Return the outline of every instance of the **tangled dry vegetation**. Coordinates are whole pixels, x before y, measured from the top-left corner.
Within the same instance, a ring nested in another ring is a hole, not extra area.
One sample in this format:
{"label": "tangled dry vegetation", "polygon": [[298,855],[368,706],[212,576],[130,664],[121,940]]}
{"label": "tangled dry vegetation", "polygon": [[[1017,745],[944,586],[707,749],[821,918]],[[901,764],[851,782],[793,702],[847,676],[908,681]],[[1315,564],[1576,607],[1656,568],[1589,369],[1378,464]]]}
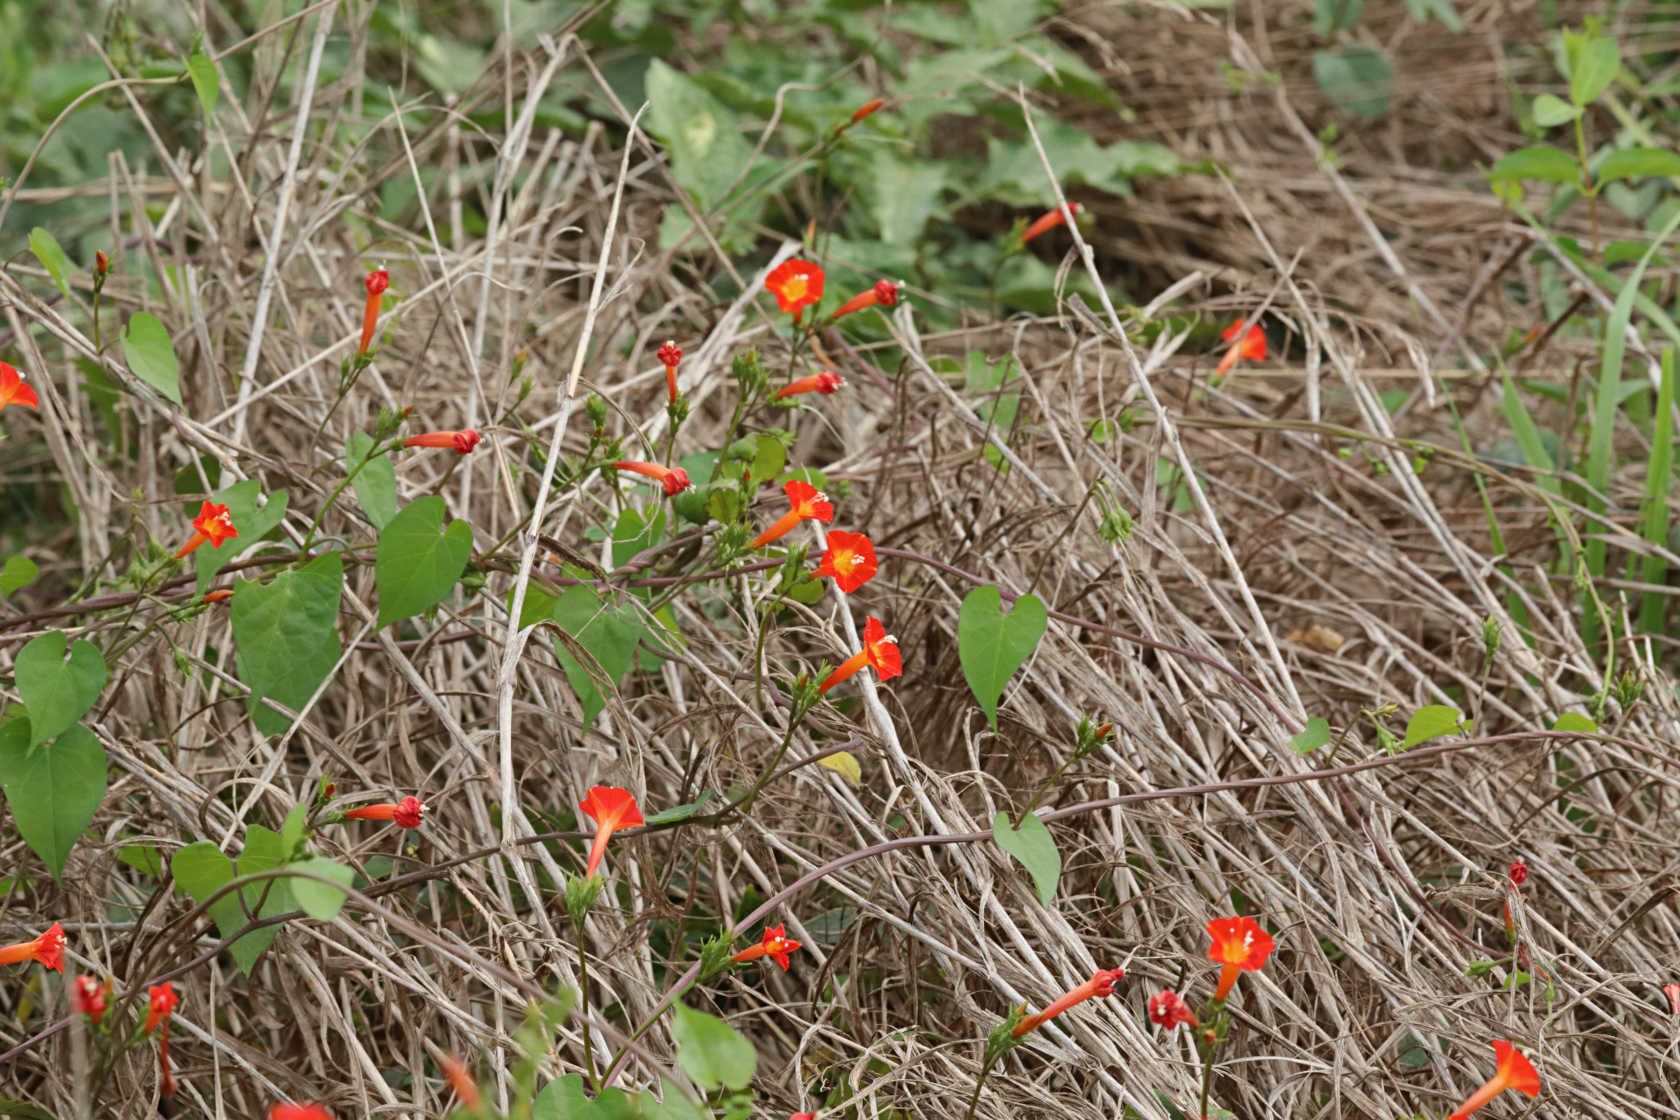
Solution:
{"label": "tangled dry vegetation", "polygon": [[[1129,969],[1115,996],[1055,1019],[989,1079],[982,1117],[1161,1117],[1194,1099],[1199,1071],[1187,1039],[1150,1026],[1143,1000],[1166,985],[1206,990],[1205,922],[1238,906],[1276,928],[1279,951],[1246,985],[1213,1099],[1240,1118],[1440,1116],[1487,1075],[1489,1038],[1515,1039],[1536,1058],[1547,1088],[1529,1116],[1680,1116],[1678,1035],[1657,991],[1676,976],[1675,691],[1662,673],[1592,741],[1536,733],[1605,686],[1550,562],[1553,536],[1526,474],[1460,457],[1448,399],[1473,433],[1499,428],[1495,391],[1458,346],[1511,325],[1483,278],[1532,246],[1469,173],[1414,170],[1409,154],[1452,116],[1466,163],[1502,151],[1498,125],[1462,108],[1497,105],[1507,75],[1474,34],[1455,42],[1464,69],[1401,98],[1395,122],[1319,160],[1309,90],[1298,84],[1202,89],[1164,117],[1166,97],[1139,96],[1140,126],[1233,172],[1152,184],[1120,214],[1097,206],[1098,260],[1148,259],[1127,278],[1139,305],[1177,281],[1179,303],[1226,316],[1266,306],[1297,338],[1284,363],[1209,386],[1210,360],[1167,332],[1139,343],[1147,310],[1087,307],[921,335],[915,295],[892,316],[892,345],[836,352],[848,389],[800,415],[790,458],[850,483],[844,518],[882,547],[882,574],[857,599],[898,635],[906,675],[815,715],[747,820],[615,839],[619,905],[598,906],[586,926],[596,1063],[605,1061],[693,955],[679,932],[691,914],[739,915],[837,860],[773,912],[808,948],[791,972],[732,973],[689,996],[754,1039],[762,1115],[820,1106],[841,1086],[857,1116],[960,1117],[986,1032],[1013,1004],[1041,1005],[1100,966]],[[563,36],[509,57],[479,88],[508,102],[505,134],[483,136],[452,118],[411,134],[401,114],[345,99],[350,77],[320,72],[299,104],[269,100],[281,67],[310,67],[316,16],[259,44],[259,96],[222,108],[213,137],[233,172],[218,182],[178,150],[111,171],[112,299],[168,323],[182,355],[184,411],[129,383],[130,458],[113,457],[72,373],[96,348],[21,264],[0,276],[11,347],[56,390],[36,420],[8,426],[6,476],[72,495],[64,532],[32,550],[45,575],[0,618],[0,650],[83,618],[54,609],[146,536],[169,541],[179,528],[173,476],[203,457],[293,497],[281,544],[244,562],[247,575],[296,545],[343,470],[338,449],[381,408],[412,406],[426,427],[483,430],[479,454],[404,460],[402,498],[437,492],[470,524],[488,582],[414,637],[374,627],[371,567],[351,568],[342,623],[347,652],[333,684],[285,737],[260,736],[245,713],[225,614],[147,632],[187,583],[78,633],[132,649],[92,721],[112,760],[109,795],[59,888],[40,875],[3,904],[7,932],[64,920],[78,968],[132,985],[176,975],[177,1116],[259,1116],[275,1098],[318,1098],[345,1116],[439,1116],[449,1099],[434,1059],[460,1052],[496,1085],[526,1001],[578,981],[575,944],[551,884],[578,869],[576,833],[540,841],[595,782],[630,787],[652,810],[750,784],[781,738],[767,687],[856,649],[853,617],[834,595],[758,633],[759,581],[737,576],[677,602],[684,647],[628,679],[587,734],[543,628],[509,666],[507,605],[553,428],[576,455],[587,424],[560,395],[571,370],[611,404],[608,427],[658,445],[666,428],[658,342],[682,340],[693,450],[721,431],[732,406],[731,356],[748,346],[779,354],[757,262],[658,251],[657,221],[676,196],[656,145],[616,123],[576,137],[534,127],[528,111],[558,71],[590,64]],[[248,979],[212,950],[216,936],[118,848],[236,841],[245,821],[273,826],[326,775],[348,788],[426,797],[428,826],[414,835],[344,829],[326,839],[347,861],[394,860],[333,924],[291,921]],[[958,670],[957,604],[979,582],[1039,595],[1058,613],[988,729]],[[3,1092],[76,1117],[86,1055],[61,998],[5,984]],[[1096,8],[1063,17],[1097,41],[1128,19],[1158,54],[1109,60],[1122,92],[1228,52],[1239,67],[1288,69],[1288,44],[1210,21]],[[1049,907],[988,837],[994,813],[1019,808],[1062,758],[1084,713],[1114,722],[1116,742],[1070,770],[1048,800],[1065,872]],[[990,428],[932,360],[977,350],[1018,362],[1021,409],[1012,431]],[[1386,756],[1360,710],[1452,702],[1466,697],[1475,735]],[[339,363],[356,346],[362,273],[384,262],[401,292],[378,363],[335,411]],[[1553,991],[1464,976],[1473,960],[1504,957],[1502,869],[1517,857],[1532,869],[1513,916]],[[611,569],[610,548],[583,535],[621,497],[597,477],[554,495],[543,537]],[[377,223],[376,198],[438,166],[419,224],[355,245],[344,216]],[[122,1117],[152,1113],[156,1072],[143,1049],[113,1072]],[[634,1044],[620,1083],[650,1085],[674,1065],[669,1034],[658,1028]],[[375,143],[351,153],[320,140],[341,112],[382,118]],[[1310,715],[1350,730],[1332,762],[1288,747]],[[1473,477],[1479,473],[1499,514],[1519,583],[1496,569]],[[179,279],[166,302],[123,277],[136,256]],[[583,1040],[574,1017],[544,1072],[582,1069]],[[863,760],[859,786],[809,761],[838,747]],[[366,554],[367,525],[335,512],[326,529]],[[1486,2],[1465,16],[1480,31],[1528,6]],[[458,223],[468,192],[492,218],[482,237]],[[1587,360],[1592,344],[1559,339],[1547,365]],[[1505,609],[1514,586],[1536,639],[1526,647]],[[1136,425],[1099,443],[1090,424],[1125,412]],[[1104,540],[1104,508],[1129,512],[1129,537]],[[1400,437],[1441,446],[1420,475]],[[1481,633],[1490,617],[1506,636],[1488,663]],[[678,547],[646,558],[654,576],[685,555]],[[1417,390],[1393,415],[1376,392]],[[34,858],[6,832],[7,866]],[[522,403],[515,359],[537,387]]]}

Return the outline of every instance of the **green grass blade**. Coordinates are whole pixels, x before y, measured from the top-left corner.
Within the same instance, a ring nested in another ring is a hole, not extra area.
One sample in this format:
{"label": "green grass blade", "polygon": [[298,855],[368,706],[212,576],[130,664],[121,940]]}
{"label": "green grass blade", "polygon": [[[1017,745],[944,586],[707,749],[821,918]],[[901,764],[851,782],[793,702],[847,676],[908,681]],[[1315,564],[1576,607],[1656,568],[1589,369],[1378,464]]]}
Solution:
{"label": "green grass blade", "polygon": [[[1669,347],[1662,354],[1662,376],[1652,428],[1652,452],[1647,471],[1641,525],[1641,536],[1655,547],[1666,549],[1668,544],[1668,514],[1666,501],[1672,477],[1673,458],[1674,350]],[[1638,622],[1641,633],[1662,634],[1668,598],[1661,593],[1647,592],[1642,597]],[[1660,586],[1666,581],[1667,563],[1661,555],[1647,555],[1642,560],[1640,581]]]}

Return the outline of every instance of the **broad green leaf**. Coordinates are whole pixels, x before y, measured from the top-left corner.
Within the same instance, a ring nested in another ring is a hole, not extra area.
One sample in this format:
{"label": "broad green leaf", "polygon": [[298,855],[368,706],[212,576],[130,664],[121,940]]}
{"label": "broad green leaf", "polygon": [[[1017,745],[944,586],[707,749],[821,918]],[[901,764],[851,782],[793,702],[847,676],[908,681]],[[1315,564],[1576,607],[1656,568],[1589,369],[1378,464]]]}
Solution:
{"label": "broad green leaf", "polygon": [[242,580],[236,587],[230,614],[236,645],[239,678],[251,689],[250,707],[253,723],[265,734],[281,734],[291,726],[287,717],[261,703],[266,696],[295,711],[301,709],[335,665],[342,649],[336,626],[343,580],[342,557],[330,551],[299,569],[282,572],[267,584]]}
{"label": "broad green leaf", "polygon": [[19,717],[0,725],[0,780],[17,832],[60,881],[68,853],[93,818],[106,791],[106,757],[102,744],[92,732],[78,725],[62,731],[50,744],[31,747],[30,720]]}
{"label": "broad green leaf", "polygon": [[702,211],[713,208],[748,164],[752,155],[732,113],[701,86],[656,57],[649,65],[645,79],[645,92],[650,105],[647,130],[662,141],[671,154],[673,175],[681,186],[693,193]]}
{"label": "broad green leaf", "polygon": [[1338,31],[1352,28],[1359,22],[1363,9],[1363,0],[1315,0],[1315,32],[1322,39],[1329,39]]}
{"label": "broad green leaf", "polygon": [[1545,93],[1536,98],[1533,107],[1534,121],[1543,128],[1548,128],[1573,121],[1581,115],[1584,109],[1570,104],[1553,94]]}
{"label": "broad green leaf", "polygon": [[1392,88],[1392,69],[1386,58],[1372,48],[1359,44],[1352,44],[1334,51],[1321,50],[1314,52],[1313,65],[1314,75],[1321,90],[1336,106],[1346,112],[1370,119],[1378,118],[1386,111]]}
{"label": "broad green leaf", "polygon": [[27,557],[19,555],[9,558],[0,569],[0,595],[10,595],[34,582],[39,573],[38,565]]}
{"label": "broad green leaf", "polygon": [[1047,613],[1043,602],[1031,594],[1021,596],[1008,614],[1002,614],[1000,590],[993,585],[974,589],[966,596],[960,608],[958,630],[959,656],[965,678],[995,732],[997,704],[1009,680],[1034,652],[1046,629]]}
{"label": "broad green leaf", "polygon": [[394,467],[388,454],[380,454],[358,470],[358,465],[368,458],[375,446],[374,440],[367,433],[358,431],[351,434],[347,448],[347,471],[352,472],[352,485],[358,501],[376,529],[383,530],[397,514],[397,500]]}
{"label": "broad green leaf", "polygon": [[56,1120],[52,1114],[39,1106],[25,1101],[7,1100],[0,1100],[0,1117],[10,1118],[10,1120]]}
{"label": "broad green leaf", "polygon": [[210,58],[201,53],[195,53],[187,59],[186,69],[207,118],[213,113],[219,93],[219,77],[214,64]]}
{"label": "broad green leaf", "polygon": [[750,1042],[720,1019],[678,1003],[675,1007],[675,1019],[672,1025],[672,1034],[677,1046],[677,1064],[702,1090],[708,1093],[722,1087],[740,1091],[748,1086],[756,1068],[756,1052]]}
{"label": "broad green leaf", "polygon": [[79,640],[71,647],[66,660],[67,637],[62,631],[50,631],[30,641],[17,654],[14,667],[17,690],[29,715],[31,729],[30,748],[53,738],[72,726],[96,703],[107,679],[107,668],[101,652],[91,641]]}
{"label": "broad green leaf", "polygon": [[[294,877],[286,881],[294,901],[311,917],[321,921],[329,921],[336,917],[347,898],[345,891],[327,883],[308,878]],[[286,865],[291,870],[330,879],[344,887],[349,887],[355,878],[351,867],[323,857],[316,857]]]}
{"label": "broad green leaf", "polygon": [[666,809],[658,813],[645,817],[645,823],[650,825],[684,820],[693,816],[716,796],[715,791],[708,789],[702,793],[696,801]]}
{"label": "broad green leaf", "polygon": [[444,530],[445,502],[436,495],[419,498],[400,511],[380,533],[375,569],[380,626],[429,611],[443,601],[461,577],[471,556],[473,541],[471,527],[463,520],[454,520]]}
{"label": "broad green leaf", "polygon": [[593,658],[604,678],[600,681],[563,642],[556,641],[556,653],[569,683],[579,700],[586,730],[605,705],[602,685],[615,687],[631,666],[637,645],[648,632],[632,606],[607,606],[592,588],[580,585],[569,589],[556,600],[552,620]]}
{"label": "broad green leaf", "polygon": [[1619,48],[1615,39],[1608,37],[1599,37],[1586,42],[1571,55],[1570,98],[1575,105],[1584,107],[1595,101],[1614,79],[1620,68]]}
{"label": "broad green leaf", "polygon": [[1048,906],[1054,896],[1062,866],[1062,860],[1048,829],[1034,813],[1025,814],[1018,829],[1011,827],[1009,813],[1000,811],[993,819],[993,833],[995,841],[1026,868],[1033,877],[1041,904]]}
{"label": "broad green leaf", "polygon": [[821,765],[836,772],[855,788],[860,786],[862,775],[861,767],[855,756],[847,751],[841,751],[818,759]]}
{"label": "broad green leaf", "polygon": [[1624,178],[1634,178],[1646,176],[1680,176],[1680,155],[1670,150],[1646,148],[1630,148],[1616,151],[1607,156],[1598,166],[1596,176],[1601,183]]}
{"label": "broad green leaf", "polygon": [[1434,17],[1451,31],[1457,33],[1463,30],[1462,20],[1457,12],[1452,0],[1406,0],[1406,6],[1412,19],[1422,22]]}
{"label": "broad green leaf", "polygon": [[589,1119],[592,1102],[585,1094],[581,1073],[565,1075],[546,1084],[533,1100],[532,1120],[585,1120]]}
{"label": "broad green leaf", "polygon": [[197,595],[202,596],[221,569],[256,545],[284,519],[288,506],[288,493],[283,490],[272,493],[264,504],[259,505],[260,485],[256,479],[249,479],[213,494],[210,500],[228,507],[230,517],[239,535],[223,543],[219,548],[211,545],[202,546],[193,553],[197,579]]}
{"label": "broad green leaf", "polygon": [[876,151],[869,181],[871,188],[870,204],[882,240],[907,244],[919,241],[923,228],[940,210],[940,197],[946,188],[948,171],[945,164],[905,158],[898,152],[883,148]]}
{"label": "broad green leaf", "polygon": [[182,403],[179,384],[179,363],[166,330],[160,321],[147,312],[138,312],[130,318],[121,339],[124,357],[133,373],[177,405]]}
{"label": "broad green leaf", "polygon": [[41,263],[65,297],[70,298],[69,276],[74,272],[74,267],[51,232],[41,227],[34,227],[29,236],[29,248]]}
{"label": "broad green leaf", "polygon": [[[210,904],[208,912],[216,924],[219,938],[229,937],[250,924],[245,911],[260,917],[271,917],[293,909],[293,899],[285,880],[276,878],[246,885]],[[209,841],[200,841],[180,849],[171,858],[171,871],[177,888],[202,904],[235,877],[236,869],[232,860]],[[279,835],[258,825],[247,829],[246,846],[238,859],[237,874],[244,876],[271,870],[281,864],[281,843]],[[241,970],[249,974],[260,956],[278,934],[279,926],[268,926],[241,937],[228,948]]]}
{"label": "broad green leaf", "polygon": [[1495,163],[1486,176],[1492,183],[1537,180],[1566,184],[1577,184],[1580,177],[1580,164],[1574,157],[1559,149],[1546,146],[1537,146],[1518,150],[1503,157]]}
{"label": "broad green leaf", "polygon": [[1329,743],[1331,736],[1331,730],[1327,721],[1320,717],[1311,717],[1301,732],[1291,738],[1290,747],[1299,755],[1305,755]]}
{"label": "broad green leaf", "polygon": [[663,507],[652,507],[645,512],[633,507],[627,507],[620,515],[613,532],[612,563],[614,570],[620,568],[641,552],[659,543],[663,538],[667,515]]}
{"label": "broad green leaf", "polygon": [[1595,733],[1599,730],[1597,723],[1589,717],[1579,713],[1569,712],[1561,715],[1553,725],[1551,730],[1563,732],[1572,732]]}
{"label": "broad green leaf", "polygon": [[1435,738],[1461,731],[1461,714],[1451,707],[1440,705],[1428,705],[1418,710],[1408,722],[1404,739],[1399,748],[1403,750]]}
{"label": "broad green leaf", "polygon": [[298,852],[299,843],[304,839],[309,807],[307,803],[300,802],[287,814],[280,832],[280,846],[282,858],[290,858]]}
{"label": "broad green leaf", "polygon": [[1031,29],[1039,20],[1044,8],[1043,0],[971,0],[967,6],[981,33],[980,41],[987,45],[1006,42]]}
{"label": "broad green leaf", "polygon": [[663,1100],[655,1101],[650,1093],[643,1093],[642,1100],[643,1114],[651,1120],[712,1120],[713,1113],[700,1107],[687,1096],[684,1090],[670,1079],[661,1077]]}

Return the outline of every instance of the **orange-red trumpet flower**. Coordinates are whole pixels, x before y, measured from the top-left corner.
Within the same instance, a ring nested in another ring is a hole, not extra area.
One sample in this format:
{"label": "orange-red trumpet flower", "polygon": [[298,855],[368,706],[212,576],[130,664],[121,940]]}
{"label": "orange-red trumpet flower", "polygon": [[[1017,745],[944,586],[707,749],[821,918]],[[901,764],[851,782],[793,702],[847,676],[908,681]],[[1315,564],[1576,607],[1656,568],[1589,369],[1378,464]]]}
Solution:
{"label": "orange-red trumpet flower", "polygon": [[674,496],[686,490],[690,485],[689,475],[681,468],[668,468],[654,463],[634,461],[619,461],[610,464],[616,469],[644,476],[659,482],[666,496]]}
{"label": "orange-red trumpet flower", "polygon": [[834,531],[827,534],[827,548],[821,560],[818,575],[833,578],[841,591],[850,594],[872,578],[877,572],[877,560],[872,541],[864,534]]}
{"label": "orange-red trumpet flower", "polygon": [[885,633],[884,627],[878,619],[870,617],[866,619],[863,649],[841,664],[818,688],[823,695],[867,665],[874,667],[880,680],[884,681],[902,675],[902,662],[895,638]]}
{"label": "orange-red trumpet flower", "polygon": [[342,814],[343,819],[390,821],[405,829],[417,829],[422,822],[425,804],[413,796],[406,796],[396,803],[384,803],[368,805],[347,811]]}
{"label": "orange-red trumpet flower", "polygon": [[36,961],[46,968],[55,971],[62,971],[64,936],[61,924],[55,921],[44,933],[32,940],[0,947],[0,966],[30,960]]}
{"label": "orange-red trumpet flower", "polygon": [[1214,919],[1206,928],[1212,940],[1209,957],[1223,966],[1214,998],[1219,1002],[1226,998],[1240,971],[1258,971],[1275,947],[1274,941],[1251,916]]}
{"label": "orange-red trumpet flower", "polygon": [[733,955],[732,962],[743,963],[769,955],[785,971],[789,968],[790,953],[799,949],[802,943],[786,937],[784,924],[773,927],[766,925],[762,933],[761,942]]}
{"label": "orange-red trumpet flower", "polygon": [[832,320],[872,306],[891,307],[897,303],[901,294],[901,285],[893,281],[882,279],[871,288],[854,296],[838,307],[830,316]]}
{"label": "orange-red trumpet flower", "polygon": [[1268,350],[1267,336],[1258,324],[1248,325],[1245,331],[1245,321],[1239,318],[1223,331],[1221,337],[1227,341],[1237,339],[1240,332],[1241,338],[1230,347],[1217,368],[1218,374],[1224,374],[1239,360],[1265,360]]}
{"label": "orange-red trumpet flower", "polygon": [[1124,970],[1118,968],[1109,970],[1097,969],[1090,979],[1068,991],[1039,1013],[1023,1018],[1012,1030],[1013,1037],[1018,1038],[1075,1005],[1093,997],[1105,997],[1111,994],[1115,983],[1125,975]]}
{"label": "orange-red trumpet flower", "polygon": [[389,276],[387,270],[381,269],[370,272],[365,280],[366,296],[362,335],[357,354],[361,356],[367,353],[376,330],[382,302],[382,295],[389,287]]}
{"label": "orange-red trumpet flower", "polygon": [[481,440],[480,434],[474,429],[461,430],[432,432],[408,437],[404,442],[404,447],[417,447],[451,449],[461,456],[471,452]]}
{"label": "orange-red trumpet flower", "polygon": [[683,351],[675,345],[674,341],[668,341],[661,345],[656,353],[657,359],[665,366],[668,389],[668,399],[673,403],[677,397],[677,375],[678,365],[683,355]]}
{"label": "orange-red trumpet flower", "polygon": [[826,370],[794,380],[775,394],[777,400],[811,392],[829,395],[838,391],[844,383],[840,375],[832,371]]}
{"label": "orange-red trumpet flower", "polygon": [[35,390],[23,382],[19,373],[15,368],[4,362],[0,362],[0,410],[10,405],[17,405],[38,410],[38,396]]}
{"label": "orange-red trumpet flower", "polygon": [[800,259],[790,259],[777,266],[766,278],[765,288],[775,295],[780,310],[785,313],[802,314],[804,308],[818,303],[822,299],[825,273],[822,268],[813,262]]}
{"label": "orange-red trumpet flower", "polygon": [[1079,203],[1070,200],[1067,204],[1066,213],[1059,205],[1039,217],[1022,233],[1018,244],[1024,245],[1053,228],[1067,224],[1068,212],[1076,216],[1083,210]]}
{"label": "orange-red trumpet flower", "polygon": [[832,520],[833,507],[824,494],[805,482],[798,480],[790,480],[784,484],[784,492],[790,501],[791,509],[751,542],[750,547],[755,549],[778,540],[796,527],[802,520],[813,519],[826,524]]}
{"label": "orange-red trumpet flower", "polygon": [[1503,1091],[1510,1089],[1523,1093],[1530,1097],[1537,1097],[1541,1088],[1538,1073],[1530,1062],[1507,1041],[1493,1041],[1497,1062],[1496,1074],[1490,1080],[1468,1098],[1449,1116],[1447,1120],[1464,1120]]}
{"label": "orange-red trumpet flower", "polygon": [[207,542],[217,549],[225,540],[237,537],[238,533],[231,520],[229,507],[203,500],[200,513],[191,521],[196,533],[175,555],[176,559],[183,558]]}
{"label": "orange-red trumpet flower", "polygon": [[594,875],[613,832],[623,828],[643,826],[644,821],[633,795],[619,787],[592,787],[587,798],[579,804],[579,809],[597,823],[597,831],[590,851],[585,877]]}

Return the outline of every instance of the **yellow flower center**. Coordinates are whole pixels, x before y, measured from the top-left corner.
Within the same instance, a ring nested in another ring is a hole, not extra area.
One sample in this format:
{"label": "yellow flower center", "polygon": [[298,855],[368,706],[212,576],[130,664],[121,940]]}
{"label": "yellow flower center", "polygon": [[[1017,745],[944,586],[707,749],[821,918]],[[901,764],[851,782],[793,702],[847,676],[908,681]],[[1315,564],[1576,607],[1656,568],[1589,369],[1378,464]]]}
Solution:
{"label": "yellow flower center", "polygon": [[783,287],[783,294],[790,302],[804,299],[807,293],[808,285],[808,278],[801,274],[794,274],[785,281]]}

